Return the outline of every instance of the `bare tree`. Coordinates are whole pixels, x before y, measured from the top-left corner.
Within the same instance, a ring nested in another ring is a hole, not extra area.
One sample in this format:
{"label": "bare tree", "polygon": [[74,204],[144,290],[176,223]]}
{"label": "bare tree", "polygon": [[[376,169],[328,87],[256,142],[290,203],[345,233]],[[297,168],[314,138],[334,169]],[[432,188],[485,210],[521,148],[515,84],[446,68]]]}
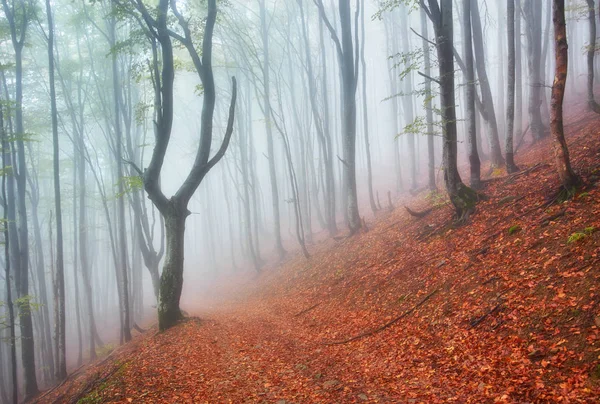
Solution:
{"label": "bare tree", "polygon": [[[158,309],[159,329],[164,330],[176,324],[183,317],[179,305],[183,282],[184,244],[185,222],[190,213],[187,206],[192,196],[204,178],[226,153],[233,132],[235,105],[237,90],[235,78],[232,78],[232,95],[226,131],[221,146],[215,155],[211,158],[210,151],[213,135],[213,120],[216,98],[216,90],[212,67],[212,37],[217,15],[216,0],[208,0],[208,11],[204,29],[201,52],[198,52],[194,44],[188,21],[177,9],[175,1],[160,0],[154,14],[141,2],[130,3],[141,16],[140,25],[160,44],[161,58],[155,56],[152,65],[154,86],[157,94],[155,107],[156,111],[155,136],[156,140],[150,163],[144,172],[137,168],[138,173],[143,176],[144,187],[150,198],[164,218],[166,231],[166,255],[161,278]],[[173,121],[174,73],[174,64],[172,36],[187,49],[204,89],[203,104],[201,118],[200,142],[194,163],[184,182],[171,198],[167,198],[162,191],[159,179],[165,156],[171,135]],[[167,22],[169,11],[173,14],[183,32],[183,36],[170,30]]]}

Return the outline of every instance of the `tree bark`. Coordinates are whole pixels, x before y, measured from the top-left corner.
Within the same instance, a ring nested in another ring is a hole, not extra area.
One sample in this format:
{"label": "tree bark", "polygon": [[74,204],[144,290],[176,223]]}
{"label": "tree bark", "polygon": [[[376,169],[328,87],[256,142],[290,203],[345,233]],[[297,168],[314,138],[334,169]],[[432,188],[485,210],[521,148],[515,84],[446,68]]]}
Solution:
{"label": "tree bark", "polygon": [[356,179],[356,96],[358,61],[355,57],[355,45],[358,51],[358,44],[353,41],[351,8],[349,0],[339,0],[340,32],[339,36],[325,15],[325,11],[321,0],[316,0],[320,15],[329,30],[336,47],[340,69],[342,94],[342,142],[343,156],[342,167],[346,207],[346,217],[351,235],[355,234],[362,226],[359,212]]}
{"label": "tree bark", "polygon": [[5,225],[3,225],[5,269],[6,302],[8,314],[8,325],[10,341],[10,372],[12,384],[12,389],[11,400],[13,404],[18,404],[18,398],[17,360],[16,347],[15,316],[12,296],[11,275],[11,247],[9,231],[10,225],[6,225],[10,221],[9,211],[9,200],[14,201],[14,195],[10,195],[7,190],[8,186],[7,182],[13,182],[13,175],[9,176],[7,172],[7,166],[12,166],[11,157],[11,151],[4,128],[4,114],[2,106],[4,100],[0,100],[0,129],[2,148],[2,170],[4,174],[2,177],[2,188],[3,218]]}
{"label": "tree bark", "polygon": [[594,0],[587,0],[588,10],[589,32],[589,43],[587,47],[587,67],[588,71],[587,80],[587,86],[588,106],[590,110],[600,114],[600,105],[596,102],[594,94],[594,60],[596,52],[596,20]]}
{"label": "tree bark", "polygon": [[580,180],[571,167],[569,152],[564,134],[563,119],[563,104],[568,67],[568,48],[566,32],[565,13],[565,9],[564,0],[553,0],[552,6],[553,11],[555,62],[555,74],[551,100],[551,131],[554,139],[553,143],[553,147],[557,171],[563,187],[570,192],[578,184]]}
{"label": "tree bark", "polygon": [[[434,138],[433,115],[433,107],[431,99],[432,95],[431,80],[425,80],[425,105],[426,113],[427,135],[428,163],[428,186],[430,191],[436,191],[437,189],[435,175],[435,161]],[[422,44],[424,55],[424,74],[431,77],[431,64],[430,59],[429,44],[427,41],[428,36],[427,17],[426,13],[422,7],[420,10],[420,16],[422,37]]]}
{"label": "tree bark", "polygon": [[519,170],[514,161],[514,149],[513,145],[514,125],[515,103],[515,0],[507,0],[507,34],[508,56],[507,83],[506,135],[505,138],[506,142],[505,145],[506,167],[508,173],[511,174]]}
{"label": "tree bark", "polygon": [[473,29],[473,41],[476,64],[477,74],[482,95],[483,115],[482,115],[488,126],[487,132],[490,149],[490,159],[493,167],[500,167],[504,166],[505,162],[501,152],[501,148],[499,140],[498,127],[494,105],[493,96],[490,85],[485,64],[485,53],[483,41],[483,32],[477,0],[471,0],[471,21]]}
{"label": "tree bark", "polygon": [[476,122],[475,99],[476,90],[473,60],[473,52],[471,22],[471,0],[463,0],[463,32],[466,72],[465,76],[466,82],[466,104],[467,126],[467,143],[468,155],[470,166],[470,186],[476,189],[481,186],[480,169],[481,165],[477,147],[477,133]]}
{"label": "tree bark", "polygon": [[542,81],[540,68],[541,60],[541,1],[537,0],[528,0],[523,3],[523,11],[526,23],[527,49],[528,56],[529,98],[529,103],[528,108],[530,129],[533,136],[534,141],[541,140],[544,136],[544,131],[541,114],[541,107],[542,101],[541,97],[542,85]]}
{"label": "tree bark", "polygon": [[[465,219],[473,210],[478,197],[475,191],[464,185],[459,174],[457,164],[457,127],[456,123],[454,73],[452,2],[443,0],[438,4],[437,0],[428,0],[429,6],[426,10],[435,28],[437,53],[438,55],[441,104],[441,115],[443,130],[443,150],[444,180],[449,197],[459,219]],[[423,0],[421,6],[426,7]]]}

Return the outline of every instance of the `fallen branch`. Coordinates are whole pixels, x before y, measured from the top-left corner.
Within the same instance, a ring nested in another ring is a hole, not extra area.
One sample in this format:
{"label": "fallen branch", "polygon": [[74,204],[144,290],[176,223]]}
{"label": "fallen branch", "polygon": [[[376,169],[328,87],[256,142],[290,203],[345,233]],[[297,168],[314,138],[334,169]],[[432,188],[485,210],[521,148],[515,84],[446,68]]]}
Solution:
{"label": "fallen branch", "polygon": [[530,127],[530,125],[529,124],[526,128],[517,144],[517,145],[514,151],[514,154],[517,154],[518,151],[521,146]]}
{"label": "fallen branch", "polygon": [[483,282],[482,285],[484,285],[488,284],[497,280],[500,280],[500,278],[496,276],[494,276],[489,279]]}
{"label": "fallen branch", "polygon": [[323,303],[317,303],[299,312],[292,317],[298,317],[311,311],[322,304]]}
{"label": "fallen branch", "polygon": [[388,328],[400,320],[409,315],[425,303],[434,295],[438,292],[438,288],[426,296],[418,303],[410,309],[406,311],[399,316],[395,318],[383,325],[373,330],[365,332],[344,340],[334,341],[328,342],[324,342],[323,345],[339,345],[344,344],[373,335],[382,331]]}
{"label": "fallen branch", "polygon": [[135,322],[133,324],[133,328],[141,334],[145,333],[146,331],[146,330],[142,328]]}
{"label": "fallen branch", "polygon": [[66,378],[60,383],[42,394],[42,395],[34,399],[33,403],[36,403],[62,386],[68,381],[72,380],[86,364],[83,364],[73,372]]}
{"label": "fallen branch", "polygon": [[490,315],[491,315],[500,310],[501,307],[504,302],[502,301],[495,306],[490,310],[478,318],[470,322],[471,327],[470,328],[472,329],[476,327],[481,323]]}
{"label": "fallen branch", "polygon": [[506,183],[512,182],[515,178],[520,177],[518,176],[526,175],[540,168],[549,165],[546,163],[538,163],[527,169],[514,173],[508,176],[505,182]]}
{"label": "fallen branch", "polygon": [[547,216],[541,219],[540,222],[543,225],[541,226],[546,226],[551,222],[555,220],[560,217],[564,216],[566,213],[566,209],[564,209],[552,215]]}
{"label": "fallen branch", "polygon": [[410,207],[404,206],[407,211],[411,216],[419,218],[422,218],[426,216],[433,211],[433,208],[429,208],[423,211],[414,211],[409,208]]}
{"label": "fallen branch", "polygon": [[[83,389],[81,389],[79,393],[76,397],[71,400],[72,403],[79,403],[81,399],[82,399],[92,392],[96,387],[101,385],[114,375],[118,370],[122,368],[123,365],[119,366],[116,366],[103,376],[98,375],[92,380],[85,385]],[[62,403],[62,398],[61,401],[57,401]]]}

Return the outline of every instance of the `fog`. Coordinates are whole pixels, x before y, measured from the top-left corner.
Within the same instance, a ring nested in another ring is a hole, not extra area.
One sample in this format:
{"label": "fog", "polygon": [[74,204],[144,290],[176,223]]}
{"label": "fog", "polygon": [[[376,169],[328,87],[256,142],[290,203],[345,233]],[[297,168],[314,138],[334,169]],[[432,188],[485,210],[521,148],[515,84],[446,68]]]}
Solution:
{"label": "fog", "polygon": [[[157,305],[150,265],[161,273],[170,250],[177,273],[177,243],[165,243],[164,219],[177,210],[185,226],[181,308],[192,315],[223,301],[219,290],[243,290],[265,271],[303,252],[307,257],[321,240],[354,232],[403,197],[445,191],[442,157],[444,121],[440,115],[439,69],[434,25],[427,17],[427,38],[418,2],[342,1],[350,6],[350,31],[345,33],[337,1],[218,0],[210,63],[203,40],[210,2],[177,1],[177,10],[160,0],[169,16],[162,36],[156,3],[124,0],[92,2],[3,0],[0,85],[4,154],[3,195],[9,250],[1,259],[3,285],[0,295],[3,306],[0,352],[0,401],[9,402],[15,383],[22,399],[61,380],[61,365],[71,372],[82,364],[126,341],[132,329],[149,327],[157,322]],[[522,61],[515,75],[522,80],[514,121],[515,160],[518,166],[518,151],[537,141],[528,114],[531,88],[540,87],[543,133],[548,133],[550,93],[554,75],[553,29],[550,2],[533,0],[541,28],[535,31],[541,41],[540,83],[533,83],[528,68],[529,59],[526,12],[516,7],[521,33],[515,44]],[[505,154],[507,91],[507,11],[504,2],[478,1],[484,54],[475,53],[487,73],[501,153]],[[588,9],[585,1],[567,1],[569,66],[565,107],[586,97],[588,69],[584,61],[589,42]],[[454,66],[458,164],[464,182],[468,182],[469,150],[465,75],[457,62]],[[184,187],[194,166],[217,155],[224,141],[229,144],[221,158],[202,175],[189,200],[179,199],[174,209],[167,201]],[[490,160],[490,125],[477,111],[477,135],[482,177],[502,168]],[[464,58],[463,1],[454,1],[454,50]],[[168,132],[168,57],[165,36],[173,43],[172,127]],[[209,66],[215,80],[215,102],[213,119],[205,120],[208,74]],[[345,140],[351,130],[348,117],[355,101],[355,158]],[[165,160],[156,163],[155,145],[167,138]],[[344,67],[352,73],[356,92],[348,97]],[[17,382],[12,377],[11,343],[16,340]],[[237,79],[235,113],[231,115],[232,75]],[[62,235],[58,235],[56,195],[60,195]],[[53,27],[53,70],[48,53],[48,37]],[[173,302],[164,302],[165,319],[174,313]],[[15,320],[10,320],[8,286],[15,309]],[[355,172],[356,208],[353,204],[351,172]],[[432,130],[427,129],[427,109],[433,112]],[[431,59],[430,74],[425,74],[425,52]],[[151,176],[155,162],[160,169],[155,182]],[[50,27],[46,6],[51,9],[55,19]],[[484,98],[477,71],[477,96]],[[52,154],[58,146],[58,171]],[[61,304],[60,281],[64,277],[64,293]],[[56,94],[49,88],[53,71]],[[350,50],[352,66],[343,63]],[[52,116],[56,117],[57,132],[52,131]],[[12,274],[6,278],[7,256]],[[233,130],[228,140],[228,119]],[[57,111],[50,108],[54,96]]]}

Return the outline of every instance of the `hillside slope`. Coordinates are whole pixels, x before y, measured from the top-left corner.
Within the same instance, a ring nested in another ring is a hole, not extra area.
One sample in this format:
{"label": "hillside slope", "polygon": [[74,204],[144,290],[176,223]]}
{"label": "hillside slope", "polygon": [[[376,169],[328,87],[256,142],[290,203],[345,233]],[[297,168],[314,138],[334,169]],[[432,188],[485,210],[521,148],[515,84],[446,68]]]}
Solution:
{"label": "hillside slope", "polygon": [[600,128],[597,116],[584,113],[571,117],[566,128],[575,168],[583,177],[588,187],[571,200],[560,204],[548,199],[558,187],[549,140],[518,154],[516,163],[525,171],[507,178],[500,172],[483,190],[488,199],[480,203],[466,225],[452,228],[452,210],[443,199],[422,196],[405,202],[418,211],[433,206],[434,210],[421,220],[408,215],[400,203],[392,212],[381,212],[366,232],[349,239],[330,240],[312,248],[311,260],[295,257],[281,267],[265,269],[260,276],[239,281],[236,290],[222,289],[214,293],[229,297],[210,307],[186,308],[201,319],[192,318],[160,335],[153,329],[113,353],[108,359],[82,370],[61,386],[37,400],[41,403],[64,402],[325,403],[379,402],[383,403],[488,402],[593,402],[600,394],[600,231],[600,148]]}

